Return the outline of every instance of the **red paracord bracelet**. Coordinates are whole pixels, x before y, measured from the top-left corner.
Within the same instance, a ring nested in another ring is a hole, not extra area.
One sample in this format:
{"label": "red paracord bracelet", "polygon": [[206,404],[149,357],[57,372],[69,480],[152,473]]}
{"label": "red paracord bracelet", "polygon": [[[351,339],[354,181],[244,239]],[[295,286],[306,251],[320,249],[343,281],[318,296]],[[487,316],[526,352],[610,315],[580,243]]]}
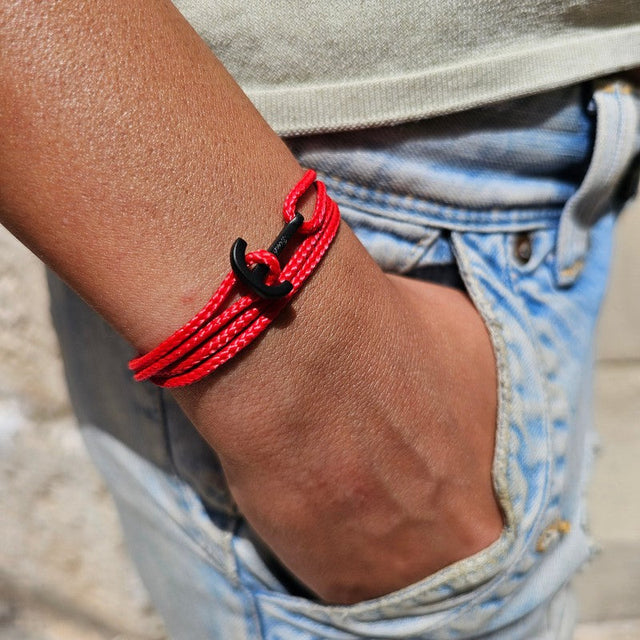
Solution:
{"label": "red paracord bracelet", "polygon": [[[336,235],[340,220],[339,208],[327,194],[324,184],[317,180],[314,170],[308,170],[287,196],[283,205],[284,228],[268,250],[258,250],[245,255],[246,242],[238,237],[231,249],[232,268],[210,300],[193,318],[149,353],[131,360],[129,366],[134,372],[134,378],[139,381],[148,379],[161,387],[175,387],[187,385],[198,381],[222,365],[254,340],[275,318],[302,286],[318,264]],[[295,210],[298,199],[316,182],[316,202],[312,218],[306,222]],[[277,256],[296,232],[304,238],[285,266],[281,267]],[[250,291],[232,304],[224,306],[233,292],[244,287]]]}

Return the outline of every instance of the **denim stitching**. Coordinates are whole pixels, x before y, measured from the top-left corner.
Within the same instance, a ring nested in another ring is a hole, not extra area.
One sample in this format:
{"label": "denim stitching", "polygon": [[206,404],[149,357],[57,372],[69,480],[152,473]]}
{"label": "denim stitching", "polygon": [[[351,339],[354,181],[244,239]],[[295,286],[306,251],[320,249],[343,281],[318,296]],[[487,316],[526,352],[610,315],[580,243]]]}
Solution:
{"label": "denim stitching", "polygon": [[[431,216],[436,221],[435,226],[465,231],[464,225],[482,224],[482,231],[488,232],[497,228],[501,230],[518,228],[523,225],[532,225],[526,228],[547,228],[558,222],[562,209],[560,204],[555,208],[546,207],[520,209],[512,207],[486,209],[476,208],[454,207],[450,205],[435,203],[401,194],[392,194],[385,198],[383,191],[356,184],[348,180],[318,171],[318,176],[324,181],[335,199],[340,202],[343,194],[353,206],[354,201],[364,205],[392,206],[393,210],[388,212],[392,218],[402,219],[397,212],[402,211],[411,214]],[[415,218],[411,218],[411,222],[418,222]]]}

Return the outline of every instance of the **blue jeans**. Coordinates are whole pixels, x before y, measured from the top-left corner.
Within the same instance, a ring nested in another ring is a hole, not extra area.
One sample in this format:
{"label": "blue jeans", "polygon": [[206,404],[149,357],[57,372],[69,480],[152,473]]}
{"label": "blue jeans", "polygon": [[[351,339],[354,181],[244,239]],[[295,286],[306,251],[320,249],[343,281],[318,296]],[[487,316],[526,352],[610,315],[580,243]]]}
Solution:
{"label": "blue jeans", "polygon": [[464,288],[487,324],[496,356],[499,394],[492,482],[506,519],[503,534],[492,546],[392,594],[348,606],[328,606],[313,600],[250,533],[227,488],[218,459],[182,413],[170,394],[149,384],[133,383],[126,364],[133,350],[54,276],[50,276],[53,318],[60,337],[72,400],[91,454],[113,494],[132,556],[173,639],[301,640],[371,638],[477,638],[490,639],[571,638],[576,611],[568,585],[573,574],[590,556],[592,544],[585,530],[584,493],[596,437],[592,427],[591,384],[594,327],[607,281],[614,218],[635,187],[640,149],[640,97],[622,80],[572,86],[543,94],[401,126],[297,138],[286,141],[304,166],[316,167],[347,222],[384,270]]}

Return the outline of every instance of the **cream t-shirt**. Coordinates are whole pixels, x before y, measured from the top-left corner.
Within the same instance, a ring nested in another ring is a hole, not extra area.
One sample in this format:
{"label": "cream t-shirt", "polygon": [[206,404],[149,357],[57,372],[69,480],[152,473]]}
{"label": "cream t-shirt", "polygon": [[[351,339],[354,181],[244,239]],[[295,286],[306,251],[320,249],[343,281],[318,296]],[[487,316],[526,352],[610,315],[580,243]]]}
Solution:
{"label": "cream t-shirt", "polygon": [[213,50],[276,132],[287,135],[391,124],[441,114],[557,87],[640,65],[640,0],[372,0],[325,0],[321,3],[274,0],[174,0],[178,8]]}

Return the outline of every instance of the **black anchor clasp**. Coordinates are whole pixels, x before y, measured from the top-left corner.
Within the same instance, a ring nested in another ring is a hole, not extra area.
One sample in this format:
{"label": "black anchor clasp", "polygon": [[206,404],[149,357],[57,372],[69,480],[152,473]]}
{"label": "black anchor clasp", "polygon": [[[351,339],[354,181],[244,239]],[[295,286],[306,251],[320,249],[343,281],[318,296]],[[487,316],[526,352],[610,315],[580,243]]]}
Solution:
{"label": "black anchor clasp", "polygon": [[[269,272],[268,266],[260,263],[252,268],[246,263],[246,254],[247,242],[241,238],[237,238],[232,246],[230,256],[232,270],[240,281],[260,296],[268,299],[283,297],[289,294],[293,287],[292,282],[284,281],[274,285],[265,285],[265,279]],[[300,213],[296,213],[294,217],[287,223],[268,249],[268,251],[276,256],[284,249],[288,242],[304,222],[304,218]]]}

